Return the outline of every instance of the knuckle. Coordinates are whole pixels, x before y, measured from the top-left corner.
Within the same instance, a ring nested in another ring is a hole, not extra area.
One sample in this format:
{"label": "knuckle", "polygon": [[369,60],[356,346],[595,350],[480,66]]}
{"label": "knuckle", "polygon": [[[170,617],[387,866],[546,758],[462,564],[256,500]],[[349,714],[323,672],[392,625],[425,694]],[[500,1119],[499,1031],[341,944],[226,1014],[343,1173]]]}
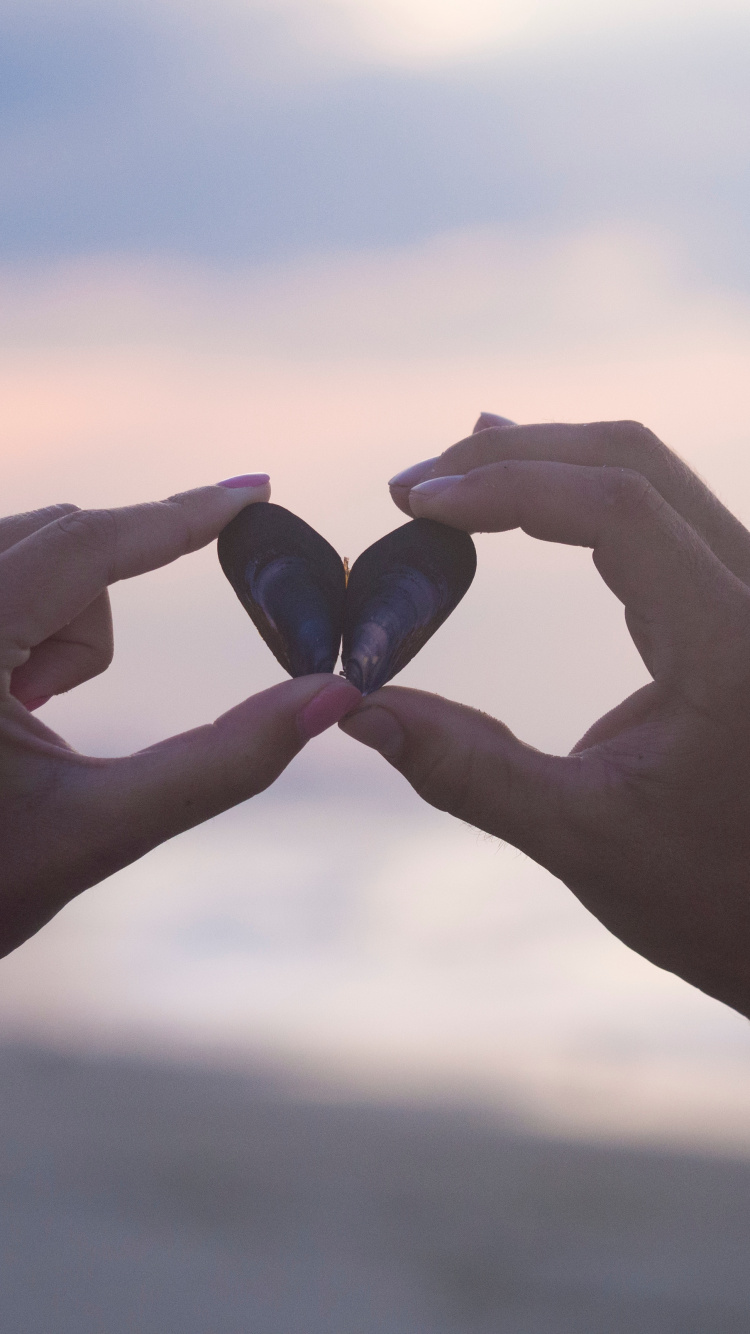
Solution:
{"label": "knuckle", "polygon": [[45,522],[51,522],[65,517],[74,513],[80,512],[80,507],[72,503],[66,502],[61,502],[45,508],[39,511],[40,516],[44,517]]}
{"label": "knuckle", "polygon": [[0,549],[5,550],[10,546],[32,535],[68,514],[79,509],[76,505],[69,503],[58,503],[31,511],[4,516],[0,520]]}
{"label": "knuckle", "polygon": [[41,508],[26,515],[18,516],[19,520],[28,522],[31,531],[35,531],[51,523],[62,519],[71,514],[79,511],[79,507],[75,504],[62,502]]}
{"label": "knuckle", "polygon": [[656,493],[646,477],[639,472],[624,468],[613,468],[603,471],[601,479],[607,508],[616,515],[620,515],[631,520],[633,515],[652,506]]}
{"label": "knuckle", "polygon": [[599,423],[594,428],[599,436],[602,454],[601,462],[639,470],[647,471],[654,462],[661,460],[668,451],[664,445],[652,431],[640,422],[629,420],[619,420],[611,422]]}
{"label": "knuckle", "polygon": [[117,522],[111,511],[105,510],[88,510],[72,509],[57,520],[58,530],[84,549],[106,553],[114,548],[117,535]]}

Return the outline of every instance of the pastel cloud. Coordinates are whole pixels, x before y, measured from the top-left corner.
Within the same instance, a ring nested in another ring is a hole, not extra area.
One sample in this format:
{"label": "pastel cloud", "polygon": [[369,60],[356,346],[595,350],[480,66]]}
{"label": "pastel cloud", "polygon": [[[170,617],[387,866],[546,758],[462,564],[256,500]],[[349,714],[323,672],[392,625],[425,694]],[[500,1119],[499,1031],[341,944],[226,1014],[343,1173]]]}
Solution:
{"label": "pastel cloud", "polygon": [[668,30],[625,39],[615,31],[593,43],[567,42],[495,54],[430,70],[351,67],[311,52],[307,28],[328,32],[333,9],[312,7],[301,25],[295,10],[257,4],[214,21],[203,7],[108,6],[56,8],[44,23],[33,10],[0,11],[0,181],[2,251],[9,259],[109,252],[247,261],[332,250],[398,245],[461,227],[523,228],[538,234],[608,223],[665,227],[689,247],[698,266],[730,283],[747,283],[747,248],[741,222],[747,202],[745,126],[750,115],[744,53],[746,31],[738,16],[705,15],[702,29],[682,23],[678,42]]}

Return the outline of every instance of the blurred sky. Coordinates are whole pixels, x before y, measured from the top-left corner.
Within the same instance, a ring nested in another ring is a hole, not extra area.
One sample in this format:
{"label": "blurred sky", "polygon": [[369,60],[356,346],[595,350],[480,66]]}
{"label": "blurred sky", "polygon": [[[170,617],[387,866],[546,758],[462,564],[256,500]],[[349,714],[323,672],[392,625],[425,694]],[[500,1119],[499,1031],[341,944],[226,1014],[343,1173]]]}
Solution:
{"label": "blurred sky", "polygon": [[[0,3],[0,396],[6,511],[63,500],[102,505],[149,498],[253,468],[269,468],[277,501],[301,513],[351,558],[399,520],[384,487],[389,474],[465,435],[482,408],[526,420],[642,418],[690,461],[744,520],[750,520],[747,364],[750,351],[750,5],[746,3],[489,3],[484,0],[358,0],[286,2]],[[1,1032],[41,1041],[292,1062],[334,1086],[478,1096],[540,1124],[584,1133],[654,1135],[747,1145],[748,1025],[615,943],[546,872],[425,807],[373,756],[338,734],[316,741],[268,795],[165,847],[80,900],[0,968]],[[508,536],[480,539],[479,577],[461,608],[401,678],[489,710],[535,745],[564,752],[594,718],[645,679],[616,605],[600,584],[587,554]],[[84,750],[116,754],[211,717],[280,674],[207,552],[114,591],[119,651],[108,675],[44,709],[44,717]]]}

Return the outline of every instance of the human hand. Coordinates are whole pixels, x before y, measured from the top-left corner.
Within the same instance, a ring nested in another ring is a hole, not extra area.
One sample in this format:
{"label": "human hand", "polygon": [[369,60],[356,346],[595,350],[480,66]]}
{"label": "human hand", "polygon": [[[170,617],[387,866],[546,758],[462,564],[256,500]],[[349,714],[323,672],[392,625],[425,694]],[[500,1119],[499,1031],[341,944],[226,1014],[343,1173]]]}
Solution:
{"label": "human hand", "polygon": [[209,725],[172,738],[129,757],[103,760],[80,756],[30,712],[51,695],[70,689],[107,668],[112,656],[112,634],[107,585],[164,565],[207,544],[246,504],[269,498],[268,484],[240,485],[234,483],[200,488],[157,503],[112,510],[81,511],[69,504],[0,520],[0,954],[6,953],[32,934],[75,895],[133,861],[164,840],[257,793],[272,783],[308,739],[331,725],[358,701],[359,693],[348,682],[324,675],[289,680],[245,701]]}
{"label": "human hand", "polygon": [[645,428],[630,422],[522,427],[484,415],[469,438],[393,480],[392,496],[405,514],[428,517],[471,532],[522,529],[536,539],[590,547],[597,570],[624,607],[628,628],[653,680],[595,723],[566,758],[543,754],[517,740],[504,725],[475,710],[421,692],[390,687],[368,698],[339,726],[385,756],[429,803],[511,843],[561,878],[606,927],[637,952],[750,1016],[750,535],[689,469]]}

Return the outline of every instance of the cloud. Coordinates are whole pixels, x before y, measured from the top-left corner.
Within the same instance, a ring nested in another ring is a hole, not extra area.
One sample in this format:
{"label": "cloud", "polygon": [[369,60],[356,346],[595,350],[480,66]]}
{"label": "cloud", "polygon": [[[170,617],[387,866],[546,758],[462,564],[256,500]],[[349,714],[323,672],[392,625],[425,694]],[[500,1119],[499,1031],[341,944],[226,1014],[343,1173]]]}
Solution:
{"label": "cloud", "polygon": [[[606,37],[619,40],[635,33],[644,38],[659,33],[671,37],[695,26],[747,19],[747,0],[613,0],[604,7],[596,0],[423,0],[215,0],[210,4],[205,0],[0,0],[0,18],[47,26],[62,16],[100,21],[116,15],[135,24],[169,23],[174,30],[201,32],[203,43],[221,41],[230,65],[254,74],[273,74],[268,64],[284,67],[302,55],[308,65],[418,69],[451,65],[505,50],[516,50],[563,43],[580,45]],[[271,50],[266,41],[258,42],[259,34],[276,34]]]}
{"label": "cloud", "polygon": [[668,234],[607,226],[546,237],[526,234],[523,229],[464,229],[400,247],[377,248],[253,265],[106,256],[43,263],[28,261],[0,267],[0,347],[115,347],[150,344],[300,360],[406,358],[556,352],[565,347],[629,346],[647,330],[650,340],[679,339],[686,326],[748,328],[748,303],[723,296],[696,280],[686,250],[680,252]]}
{"label": "cloud", "polygon": [[56,10],[45,24],[6,10],[1,21],[3,128],[0,134],[0,231],[6,259],[113,251],[255,261],[318,251],[398,245],[456,228],[519,227],[542,234],[609,222],[657,224],[690,241],[698,263],[724,281],[747,282],[748,125],[750,95],[742,28],[708,29],[701,35],[510,53],[454,68],[420,72],[351,67],[310,53],[314,23],[295,24],[296,10],[258,5],[211,26],[203,12],[165,7]]}

